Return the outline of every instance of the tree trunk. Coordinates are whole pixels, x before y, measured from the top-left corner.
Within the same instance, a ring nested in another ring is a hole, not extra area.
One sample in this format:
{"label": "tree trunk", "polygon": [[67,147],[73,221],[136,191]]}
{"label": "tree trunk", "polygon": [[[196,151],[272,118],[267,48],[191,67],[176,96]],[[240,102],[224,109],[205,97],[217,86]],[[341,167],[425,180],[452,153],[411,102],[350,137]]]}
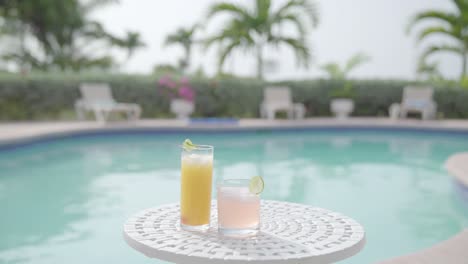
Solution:
{"label": "tree trunk", "polygon": [[185,57],[184,61],[185,60],[184,64],[185,64],[182,70],[183,74],[186,74],[188,69],[190,65],[191,51],[191,46],[186,46],[186,52]]}
{"label": "tree trunk", "polygon": [[20,70],[22,73],[26,73],[27,69],[26,62],[26,55],[25,38],[26,32],[25,27],[22,23],[20,26],[20,51],[21,57],[20,66]]}
{"label": "tree trunk", "polygon": [[467,56],[465,52],[461,55],[463,56],[462,59],[462,70],[460,78],[460,80],[464,80],[463,79],[466,73],[467,63]]}
{"label": "tree trunk", "polygon": [[263,52],[263,47],[260,43],[258,46],[257,44],[257,78],[261,80],[263,79],[263,55],[262,50]]}

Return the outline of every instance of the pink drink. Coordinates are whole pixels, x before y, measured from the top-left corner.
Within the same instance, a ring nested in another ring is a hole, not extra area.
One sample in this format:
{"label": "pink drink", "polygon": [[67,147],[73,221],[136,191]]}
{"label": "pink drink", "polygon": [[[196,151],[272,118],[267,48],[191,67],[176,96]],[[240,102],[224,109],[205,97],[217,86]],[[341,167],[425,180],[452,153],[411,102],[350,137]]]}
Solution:
{"label": "pink drink", "polygon": [[218,200],[218,227],[221,233],[232,236],[243,235],[249,235],[256,234],[258,230],[260,217],[260,198],[258,195],[250,193],[248,186],[249,180],[225,180],[222,184],[218,185],[217,202]]}

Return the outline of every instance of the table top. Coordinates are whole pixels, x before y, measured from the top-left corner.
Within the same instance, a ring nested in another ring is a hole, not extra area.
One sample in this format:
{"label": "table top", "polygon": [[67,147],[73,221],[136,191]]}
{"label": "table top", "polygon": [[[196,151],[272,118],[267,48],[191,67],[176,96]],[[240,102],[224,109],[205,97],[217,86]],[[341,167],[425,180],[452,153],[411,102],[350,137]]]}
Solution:
{"label": "table top", "polygon": [[332,263],[352,256],[360,251],[364,247],[365,241],[365,233],[363,227],[354,220],[341,214],[324,209],[300,204],[267,200],[261,200],[261,217],[260,232],[254,237],[241,239],[225,237],[217,233],[216,202],[212,201],[212,210],[210,228],[207,232],[203,233],[185,231],[180,229],[180,209],[178,204],[171,204],[145,210],[128,219],[124,226],[124,239],[133,248],[149,257],[181,264],[206,264],[223,263],[227,264],[248,263],[288,264],[311,263]]}

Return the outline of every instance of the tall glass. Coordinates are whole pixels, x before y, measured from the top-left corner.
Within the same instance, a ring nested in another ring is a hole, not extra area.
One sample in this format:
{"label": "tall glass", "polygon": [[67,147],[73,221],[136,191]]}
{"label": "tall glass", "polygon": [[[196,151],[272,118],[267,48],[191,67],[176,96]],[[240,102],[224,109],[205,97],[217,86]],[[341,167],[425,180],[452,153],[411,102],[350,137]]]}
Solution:
{"label": "tall glass", "polygon": [[213,168],[213,154],[214,150],[213,146],[203,145],[197,145],[192,149],[190,150],[183,148],[181,155],[181,201],[180,205],[181,213],[181,228],[190,231],[204,231],[209,228],[211,203],[212,180]]}
{"label": "tall glass", "polygon": [[217,185],[218,226],[219,233],[229,236],[248,236],[257,234],[260,222],[260,196],[249,191],[249,186],[250,180],[246,179],[230,179],[228,180],[224,180]]}

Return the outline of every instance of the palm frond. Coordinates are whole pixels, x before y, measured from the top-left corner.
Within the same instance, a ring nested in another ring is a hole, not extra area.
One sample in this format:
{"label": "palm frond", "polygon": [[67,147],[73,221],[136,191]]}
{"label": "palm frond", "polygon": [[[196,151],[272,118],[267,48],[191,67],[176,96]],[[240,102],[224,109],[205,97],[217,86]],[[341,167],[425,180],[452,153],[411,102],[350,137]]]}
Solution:
{"label": "palm frond", "polygon": [[345,78],[345,74],[338,64],[336,63],[328,63],[321,66],[320,65],[320,69],[324,71],[329,75],[331,79],[343,79]]}
{"label": "palm frond", "polygon": [[307,47],[304,40],[300,39],[280,36],[275,36],[277,37],[272,37],[271,40],[272,44],[278,46],[282,44],[288,46],[292,49],[296,56],[296,60],[298,64],[304,66],[304,67],[308,67],[310,63],[311,58],[312,58],[311,50]]}
{"label": "palm frond", "polygon": [[265,24],[261,22],[269,21],[268,20],[270,14],[271,2],[270,0],[256,0],[256,19],[259,23],[260,24]]}
{"label": "palm frond", "polygon": [[468,1],[464,0],[453,0],[453,1],[457,8],[460,12],[460,13],[465,12],[467,12],[468,10]]}
{"label": "palm frond", "polygon": [[70,65],[75,71],[79,71],[86,68],[99,68],[104,69],[112,67],[115,63],[113,58],[110,56],[100,56],[102,57],[90,58],[86,57],[68,58],[69,62],[65,64]]}
{"label": "palm frond", "polygon": [[208,37],[203,40],[203,46],[205,50],[207,49],[214,44],[217,43],[221,42],[224,38],[224,36],[222,35],[216,35]]}
{"label": "palm frond", "polygon": [[12,61],[16,62],[20,64],[25,64],[29,65],[33,68],[44,70],[46,70],[48,66],[46,63],[38,58],[29,51],[25,50],[27,51],[23,51],[23,53],[18,53],[14,52],[5,54],[0,57],[1,58],[6,61]]}
{"label": "palm frond", "polygon": [[429,11],[422,12],[413,17],[407,27],[407,32],[409,33],[414,26],[419,23],[423,21],[431,20],[435,20],[440,21],[446,23],[446,25],[450,26],[454,26],[458,24],[459,20],[456,14],[448,12],[437,11],[433,10],[429,10]]}
{"label": "palm frond", "polygon": [[307,0],[291,0],[287,2],[282,6],[281,6],[273,16],[274,17],[278,16],[279,17],[285,16],[289,14],[290,14],[291,11],[295,10],[299,12],[304,12],[305,15],[310,19],[311,23],[313,26],[317,26],[319,22],[319,14],[318,9],[314,2]]}
{"label": "palm frond", "polygon": [[174,33],[167,35],[167,36],[164,43],[165,46],[170,45],[176,44],[180,44],[185,46],[190,45],[193,43],[193,36],[196,29],[196,27],[192,27],[190,28],[181,28],[177,29]]}
{"label": "palm frond", "polygon": [[119,1],[117,0],[90,0],[86,1],[82,1],[82,7],[81,5],[82,10],[86,13],[90,12],[100,7],[103,7],[107,5],[112,4],[119,3]]}
{"label": "palm frond", "polygon": [[[207,49],[214,44],[226,45],[231,46],[229,45],[234,45],[241,46],[247,49],[253,47],[255,42],[251,35],[248,33],[243,25],[241,20],[233,19],[228,22],[222,31],[204,40],[204,48]],[[224,49],[228,52],[233,49]]]}
{"label": "palm frond", "polygon": [[106,38],[111,40],[112,36],[106,32],[102,24],[96,21],[88,21],[85,25],[82,32],[83,36],[83,37],[95,39],[104,39]]}
{"label": "palm frond", "polygon": [[365,54],[362,53],[358,53],[351,57],[347,62],[344,68],[345,75],[346,74],[347,74],[352,70],[358,66],[370,61],[371,58]]}
{"label": "palm frond", "polygon": [[202,25],[198,23],[196,23],[194,24],[186,30],[192,35],[196,33],[194,32],[197,31],[197,30],[202,28]]}
{"label": "palm frond", "polygon": [[431,63],[426,62],[428,61],[422,60],[418,63],[417,73],[420,74],[426,74],[432,76],[440,76],[442,75],[439,70],[439,63],[438,61]]}
{"label": "palm frond", "polygon": [[286,15],[278,16],[274,17],[275,20],[271,22],[274,23],[281,24],[285,22],[289,22],[293,24],[296,28],[299,34],[299,36],[306,36],[307,34],[307,30],[303,23],[298,14],[284,14]]}
{"label": "palm frond", "polygon": [[418,36],[418,40],[421,41],[425,39],[427,37],[433,35],[440,34],[448,36],[457,39],[455,40],[459,40],[461,37],[462,39],[461,32],[455,32],[446,28],[447,27],[437,26],[432,26],[434,27],[430,27],[426,28],[420,32]]}
{"label": "palm frond", "polygon": [[218,68],[218,72],[222,72],[222,68],[224,64],[224,63],[227,58],[235,48],[239,47],[241,43],[240,42],[239,40],[236,40],[230,43],[226,46],[221,49],[219,56]]}
{"label": "palm frond", "polygon": [[460,55],[464,55],[464,53],[463,48],[457,46],[449,45],[433,45],[435,46],[431,46],[425,50],[421,56],[421,60],[425,60],[430,56],[435,53],[445,52],[458,54]]}
{"label": "palm frond", "polygon": [[123,41],[123,43],[122,47],[126,48],[128,53],[127,56],[130,57],[132,56],[134,52],[137,48],[141,48],[146,46],[146,44],[142,41],[141,36],[138,32],[134,32],[130,31],[126,33],[128,34],[127,35],[126,37]]}
{"label": "palm frond", "polygon": [[249,12],[246,8],[227,2],[223,2],[212,5],[209,10],[207,16],[209,18],[215,15],[222,13],[229,13],[239,18],[250,18],[251,16]]}
{"label": "palm frond", "polygon": [[218,42],[227,39],[243,39],[247,41],[248,42],[254,42],[248,31],[248,29],[244,24],[242,20],[235,19],[231,19],[233,20],[228,21],[221,31],[217,34],[207,39],[204,43],[211,44],[218,41]]}

